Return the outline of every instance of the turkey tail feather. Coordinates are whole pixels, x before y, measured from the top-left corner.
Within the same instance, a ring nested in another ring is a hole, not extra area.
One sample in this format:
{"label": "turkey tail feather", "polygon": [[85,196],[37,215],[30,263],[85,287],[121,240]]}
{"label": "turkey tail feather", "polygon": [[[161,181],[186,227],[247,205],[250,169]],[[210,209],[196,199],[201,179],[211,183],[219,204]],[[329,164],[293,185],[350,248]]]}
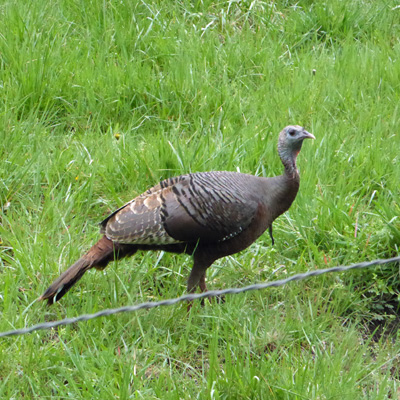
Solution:
{"label": "turkey tail feather", "polygon": [[39,299],[40,300],[47,300],[49,305],[61,299],[75,283],[77,283],[88,269],[95,267],[101,269],[107,266],[107,265],[114,257],[114,246],[111,240],[110,240],[104,235],[90,250],[64,272],[55,280]]}
{"label": "turkey tail feather", "polygon": [[84,274],[91,266],[91,264],[86,255],[85,255],[76,262],[57,278],[43,294],[38,300],[47,300],[49,305],[61,299],[74,284],[79,281]]}

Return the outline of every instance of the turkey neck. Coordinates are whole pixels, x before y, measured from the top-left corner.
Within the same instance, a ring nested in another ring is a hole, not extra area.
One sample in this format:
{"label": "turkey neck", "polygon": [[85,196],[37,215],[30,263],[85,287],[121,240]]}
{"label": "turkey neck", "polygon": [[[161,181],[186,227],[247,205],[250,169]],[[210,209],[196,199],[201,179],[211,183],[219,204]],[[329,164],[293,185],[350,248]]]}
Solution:
{"label": "turkey neck", "polygon": [[295,198],[299,189],[300,178],[296,163],[296,159],[300,149],[290,149],[278,146],[279,154],[284,167],[284,172],[282,175],[270,178],[266,178],[268,183],[267,186],[267,191],[266,198],[268,199],[266,204],[271,213],[272,221],[289,209]]}
{"label": "turkey neck", "polygon": [[298,148],[290,148],[284,145],[283,146],[280,141],[278,144],[278,152],[282,162],[285,168],[285,172],[284,175],[291,179],[299,181],[299,175],[296,163],[296,160],[302,146],[302,142],[298,143]]}

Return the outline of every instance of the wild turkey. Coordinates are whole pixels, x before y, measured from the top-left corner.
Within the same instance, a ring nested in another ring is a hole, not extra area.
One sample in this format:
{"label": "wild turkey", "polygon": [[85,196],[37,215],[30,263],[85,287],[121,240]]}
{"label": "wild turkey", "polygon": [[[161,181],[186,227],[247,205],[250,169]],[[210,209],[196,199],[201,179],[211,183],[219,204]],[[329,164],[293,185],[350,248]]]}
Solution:
{"label": "wild turkey", "polygon": [[161,250],[177,253],[193,254],[194,263],[187,284],[187,292],[193,292],[198,285],[202,292],[207,291],[205,280],[207,268],[217,259],[236,253],[248,247],[268,228],[272,239],[272,222],[290,207],[296,196],[299,186],[299,176],[295,161],[305,138],[316,138],[299,126],[286,126],[280,133],[278,143],[278,152],[285,169],[283,175],[267,178],[234,172],[203,172],[184,175],[165,180],[129,202],[114,212],[101,223],[102,238],[84,255],[58,278],[53,283],[40,298],[50,304],[60,299],[90,268],[104,269],[110,261],[132,255],[139,250]]}

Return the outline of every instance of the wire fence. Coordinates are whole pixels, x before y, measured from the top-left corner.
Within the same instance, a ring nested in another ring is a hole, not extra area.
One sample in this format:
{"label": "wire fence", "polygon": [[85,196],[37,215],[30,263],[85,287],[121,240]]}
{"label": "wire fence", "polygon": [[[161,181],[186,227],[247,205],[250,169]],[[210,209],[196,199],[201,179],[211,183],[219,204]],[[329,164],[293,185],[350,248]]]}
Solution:
{"label": "wire fence", "polygon": [[251,285],[240,288],[231,288],[220,290],[213,290],[198,294],[189,294],[176,298],[153,302],[146,302],[135,305],[103,310],[97,313],[81,315],[77,317],[70,318],[49,322],[41,323],[26,328],[0,332],[0,338],[9,336],[24,335],[35,331],[54,328],[59,326],[66,325],[121,313],[132,312],[144,309],[149,309],[157,307],[173,305],[182,302],[215,297],[230,294],[237,294],[249,291],[261,290],[271,287],[277,287],[285,285],[290,282],[303,280],[312,277],[334,272],[343,272],[355,269],[367,268],[372,266],[400,262],[400,256],[387,259],[379,259],[368,262],[363,262],[347,266],[341,266],[311,271],[294,275],[285,279]]}

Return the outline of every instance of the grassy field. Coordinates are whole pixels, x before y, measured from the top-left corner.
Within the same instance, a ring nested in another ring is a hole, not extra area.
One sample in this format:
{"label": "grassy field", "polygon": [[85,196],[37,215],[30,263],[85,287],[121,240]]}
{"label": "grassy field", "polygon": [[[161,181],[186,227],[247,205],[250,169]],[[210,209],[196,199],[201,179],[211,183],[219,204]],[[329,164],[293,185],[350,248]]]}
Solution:
{"label": "grassy field", "polygon": [[[400,132],[400,9],[397,1],[188,1],[15,1],[0,4],[0,311],[0,331],[120,306],[182,296],[191,266],[191,257],[157,253],[140,254],[109,266],[104,272],[89,272],[61,302],[50,308],[35,300],[52,281],[99,238],[97,223],[111,211],[166,177],[204,170],[233,170],[267,176],[279,175],[283,169],[276,152],[277,134],[287,124],[300,124],[316,136],[316,142],[306,142],[300,155],[301,189],[292,209],[274,223],[276,244],[272,248],[268,233],[240,254],[217,261],[208,271],[208,288],[219,289],[283,278],[304,271],[398,255],[400,242]],[[400,397],[400,344],[397,331],[398,294],[400,287],[399,264],[321,277],[278,288],[226,297],[225,304],[195,304],[187,318],[185,305],[141,311],[0,340],[0,398],[9,399],[352,399],[395,399]]]}

